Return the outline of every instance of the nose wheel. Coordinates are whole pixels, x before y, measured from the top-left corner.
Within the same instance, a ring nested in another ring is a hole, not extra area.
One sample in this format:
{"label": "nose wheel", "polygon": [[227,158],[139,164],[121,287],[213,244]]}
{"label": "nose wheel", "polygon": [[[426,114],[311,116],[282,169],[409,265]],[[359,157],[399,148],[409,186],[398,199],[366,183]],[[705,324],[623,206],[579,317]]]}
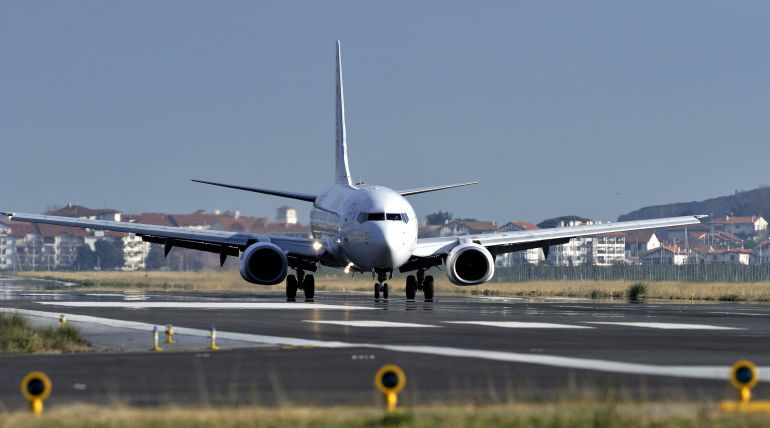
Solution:
{"label": "nose wheel", "polygon": [[313,302],[314,300],[315,286],[314,275],[305,275],[303,270],[297,268],[297,275],[288,275],[286,278],[286,291],[287,301],[292,302],[296,301],[297,290],[301,289],[303,290],[306,302]]}
{"label": "nose wheel", "polygon": [[417,275],[409,275],[406,279],[406,299],[409,300],[414,301],[416,298],[417,291],[423,291],[425,302],[432,302],[434,297],[434,279],[432,275],[425,276],[423,269],[418,270]]}
{"label": "nose wheel", "polygon": [[384,282],[387,278],[387,272],[377,272],[377,283],[374,284],[374,296],[375,300],[379,300],[381,295],[383,299],[387,300],[389,295],[389,289],[388,284]]}

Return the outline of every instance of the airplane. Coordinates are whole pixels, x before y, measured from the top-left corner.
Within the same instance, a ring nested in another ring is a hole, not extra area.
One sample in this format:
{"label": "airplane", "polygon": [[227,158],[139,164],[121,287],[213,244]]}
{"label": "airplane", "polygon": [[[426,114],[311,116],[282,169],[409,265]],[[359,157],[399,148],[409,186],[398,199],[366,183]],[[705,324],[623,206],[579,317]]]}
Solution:
{"label": "airplane", "polygon": [[311,237],[304,238],[197,229],[8,212],[0,212],[14,221],[48,224],[131,233],[141,237],[144,241],[163,245],[166,257],[173,247],[177,247],[218,253],[222,267],[228,256],[240,257],[240,274],[245,281],[260,285],[276,285],[285,281],[287,301],[296,301],[297,290],[302,290],[306,301],[313,301],[315,296],[315,278],[310,272],[316,272],[319,265],[342,269],[346,272],[371,273],[376,282],[373,289],[375,299],[389,299],[388,282],[395,270],[406,274],[406,300],[415,300],[419,291],[427,302],[434,300],[434,277],[425,273],[431,268],[443,266],[449,281],[458,286],[472,286],[490,281],[494,277],[496,255],[541,247],[547,258],[550,247],[567,243],[573,238],[615,232],[688,225],[701,223],[697,216],[689,216],[544,229],[418,239],[418,217],[406,198],[414,195],[476,184],[472,182],[399,190],[376,185],[354,184],[349,169],[341,58],[341,43],[336,41],[336,106],[335,183],[320,194],[302,193],[221,183],[194,179],[199,183],[305,201],[313,204],[310,216]]}

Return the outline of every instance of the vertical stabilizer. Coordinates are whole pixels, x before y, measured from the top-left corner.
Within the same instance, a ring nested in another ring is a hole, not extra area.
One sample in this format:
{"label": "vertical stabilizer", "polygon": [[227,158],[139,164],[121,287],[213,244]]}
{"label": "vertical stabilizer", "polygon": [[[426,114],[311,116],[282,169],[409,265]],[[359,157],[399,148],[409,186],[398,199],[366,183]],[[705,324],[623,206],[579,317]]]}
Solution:
{"label": "vertical stabilizer", "polygon": [[336,90],[336,144],[335,148],[336,158],[335,172],[336,178],[335,182],[338,184],[345,184],[352,185],[348,163],[344,100],[341,59],[341,46],[340,41],[337,41],[337,47]]}

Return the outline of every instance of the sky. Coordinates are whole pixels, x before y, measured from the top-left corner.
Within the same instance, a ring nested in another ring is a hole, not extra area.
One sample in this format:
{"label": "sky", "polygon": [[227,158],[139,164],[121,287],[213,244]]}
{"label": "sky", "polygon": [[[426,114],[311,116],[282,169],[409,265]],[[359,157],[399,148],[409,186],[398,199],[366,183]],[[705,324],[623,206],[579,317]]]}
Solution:
{"label": "sky", "polygon": [[192,178],[310,193],[321,191],[334,181],[334,42],[341,39],[351,173],[355,179],[398,189],[477,180],[480,185],[409,197],[419,216],[444,209],[461,218],[534,221],[571,213],[605,221],[646,205],[701,200],[770,183],[770,3],[766,1],[440,1],[88,1],[2,1],[0,10],[0,210],[41,213],[48,206],[72,203],[137,212],[183,213],[201,209],[239,210],[248,215],[274,217],[276,207],[288,202],[307,223],[308,203],[191,183]]}

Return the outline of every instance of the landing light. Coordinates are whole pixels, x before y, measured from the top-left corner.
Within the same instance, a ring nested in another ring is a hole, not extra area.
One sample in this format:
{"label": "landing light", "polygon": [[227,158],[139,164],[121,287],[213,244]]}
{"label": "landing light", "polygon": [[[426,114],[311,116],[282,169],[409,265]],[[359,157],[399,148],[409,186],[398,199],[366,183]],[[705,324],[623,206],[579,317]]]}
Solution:
{"label": "landing light", "polygon": [[319,242],[317,241],[315,242],[313,242],[312,246],[313,250],[318,251],[324,246]]}

